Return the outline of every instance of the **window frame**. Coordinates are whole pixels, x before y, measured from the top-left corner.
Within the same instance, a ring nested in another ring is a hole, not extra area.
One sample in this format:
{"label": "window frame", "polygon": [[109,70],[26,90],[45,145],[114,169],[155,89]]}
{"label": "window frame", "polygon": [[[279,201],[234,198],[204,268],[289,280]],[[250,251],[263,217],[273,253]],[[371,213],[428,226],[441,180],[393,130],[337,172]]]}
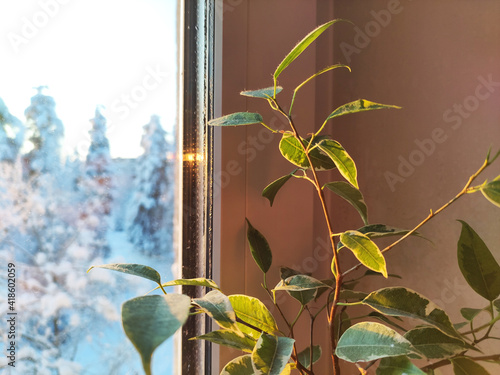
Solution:
{"label": "window frame", "polygon": [[[199,277],[212,278],[213,240],[213,151],[214,130],[206,125],[214,113],[214,65],[215,25],[215,0],[180,0],[179,9],[180,52],[179,57],[181,70],[179,88],[180,107],[178,136],[179,142],[179,153],[181,160],[178,171],[181,184],[177,217],[179,221],[179,260],[181,264],[181,277],[186,279]],[[212,363],[211,343],[205,340],[188,340],[211,330],[211,322],[208,316],[201,314],[190,317],[183,327],[181,333],[178,358],[181,362],[178,367],[183,375],[207,375],[211,373]],[[187,286],[182,286],[182,293],[194,298],[201,297],[207,292],[206,288]]]}

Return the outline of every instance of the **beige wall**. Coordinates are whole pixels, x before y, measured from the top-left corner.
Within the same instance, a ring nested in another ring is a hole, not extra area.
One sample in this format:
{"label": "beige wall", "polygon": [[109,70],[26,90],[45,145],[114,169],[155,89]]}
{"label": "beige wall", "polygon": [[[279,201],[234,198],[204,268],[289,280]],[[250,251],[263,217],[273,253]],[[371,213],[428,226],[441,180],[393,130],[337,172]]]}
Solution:
{"label": "beige wall", "polygon": [[[256,89],[272,85],[271,74],[284,56],[300,38],[317,25],[333,18],[351,19],[359,29],[347,24],[339,24],[320,38],[317,45],[303,55],[279,80],[287,90],[279,96],[286,98],[296,84],[320,68],[335,62],[349,63],[353,73],[338,70],[305,87],[297,98],[296,121],[305,134],[339,105],[361,97],[374,101],[403,106],[401,110],[381,111],[347,116],[329,124],[328,130],[341,142],[357,162],[360,184],[369,208],[370,222],[410,228],[457,193],[472,173],[480,166],[490,145],[500,149],[500,22],[500,2],[494,0],[410,1],[338,0],[334,2],[317,0],[228,0],[224,13],[222,114],[238,111],[259,111],[269,123],[279,127],[282,122],[266,108],[266,103],[241,97],[237,94],[244,89]],[[259,127],[225,128],[222,133],[222,189],[221,284],[226,293],[248,293],[270,302],[260,288],[261,275],[251,258],[245,238],[245,216],[267,236],[275,256],[268,282],[273,286],[278,280],[277,271],[281,265],[297,266],[320,277],[328,276],[330,258],[324,261],[325,226],[313,191],[307,184],[293,180],[280,192],[272,209],[260,193],[268,183],[292,170],[292,166],[280,158],[277,150],[278,136],[271,137]],[[411,239],[388,255],[389,272],[404,276],[398,283],[412,288],[435,300],[448,310],[454,321],[460,320],[459,307],[483,307],[485,301],[469,292],[456,264],[456,247],[460,226],[454,219],[463,219],[479,232],[500,262],[500,211],[476,194],[465,198],[420,231],[435,244],[418,239]],[[328,198],[334,213],[336,230],[354,229],[362,225],[353,209],[336,198]],[[381,279],[373,279],[361,286],[368,290],[388,285]],[[402,158],[417,164],[409,171],[399,170]],[[490,178],[500,174],[500,162],[486,175]],[[290,317],[298,306],[293,300],[287,306]],[[329,373],[326,354],[321,373]],[[478,89],[484,80],[498,82]],[[427,154],[420,152],[422,142],[428,147]],[[237,353],[224,353],[225,360]],[[388,175],[398,181],[388,183]]]}

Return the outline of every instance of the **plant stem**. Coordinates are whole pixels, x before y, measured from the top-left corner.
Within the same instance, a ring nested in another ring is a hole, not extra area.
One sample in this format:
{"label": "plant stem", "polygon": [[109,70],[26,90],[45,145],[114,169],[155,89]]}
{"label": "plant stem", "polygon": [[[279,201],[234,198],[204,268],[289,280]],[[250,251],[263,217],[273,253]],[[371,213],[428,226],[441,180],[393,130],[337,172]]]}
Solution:
{"label": "plant stem", "polygon": [[[382,250],[382,254],[386,252],[413,234],[422,226],[437,215],[448,207],[461,197],[469,192],[468,190],[473,182],[484,170],[487,167],[491,164],[486,160],[480,168],[471,176],[466,184],[462,190],[452,199],[434,212],[431,210],[430,214],[427,217],[411,230],[399,239]],[[360,268],[363,264],[359,263],[357,265],[345,271],[343,275],[344,276]]]}
{"label": "plant stem", "polygon": [[288,121],[294,136],[302,147],[308,161],[311,172],[313,176],[313,181],[321,204],[325,219],[332,248],[336,286],[334,292],[334,296],[330,311],[328,315],[328,319],[330,335],[331,349],[331,357],[334,371],[332,375],[339,375],[340,373],[339,361],[335,354],[336,344],[336,340],[334,319],[336,314],[337,304],[339,299],[343,276],[340,270],[340,268],[333,230],[323,191],[308,151],[309,145],[304,145],[291,116],[291,115],[285,113],[275,99],[274,104],[277,109]]}

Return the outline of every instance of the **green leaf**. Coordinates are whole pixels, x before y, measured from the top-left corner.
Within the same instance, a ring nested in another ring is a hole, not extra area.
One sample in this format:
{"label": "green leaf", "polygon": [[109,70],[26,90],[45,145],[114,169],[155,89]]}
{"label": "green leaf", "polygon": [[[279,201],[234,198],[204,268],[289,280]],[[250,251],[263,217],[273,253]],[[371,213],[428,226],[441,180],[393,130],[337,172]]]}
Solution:
{"label": "green leaf", "polygon": [[196,305],[217,322],[219,326],[242,334],[236,324],[236,316],[231,304],[227,296],[217,290],[214,290],[207,293],[204,297],[193,299],[192,303]]}
{"label": "green leaf", "polygon": [[[279,146],[280,151],[284,158],[293,164],[304,169],[309,169],[310,166],[303,148],[300,143],[290,131],[284,132],[281,140]],[[312,163],[316,171],[328,170],[337,167],[330,157],[322,152],[316,147],[318,143],[328,138],[325,136],[318,136],[313,139],[309,152]],[[301,138],[302,143],[306,148],[311,141],[311,136],[306,139]]]}
{"label": "green leaf", "polygon": [[211,279],[201,278],[194,278],[192,279],[178,279],[167,282],[162,284],[163,287],[177,286],[178,285],[195,286],[207,287],[210,288],[220,290],[219,286],[212,280]]}
{"label": "green leaf", "polygon": [[496,300],[493,302],[494,306],[496,309],[496,310],[500,312],[500,299]]}
{"label": "green leaf", "polygon": [[328,285],[310,276],[306,275],[295,275],[279,282],[273,290],[273,291],[280,290],[284,290],[288,292],[291,296],[297,300],[303,305],[305,305],[314,299],[317,295],[318,289],[325,288],[330,288]]}
{"label": "green leaf", "polygon": [[122,306],[122,320],[124,331],[139,353],[141,357],[144,370],[147,375],[151,375],[151,358],[155,349],[168,338],[174,334],[185,322],[189,315],[191,300],[188,296],[179,294],[170,294],[168,295],[155,295],[138,297],[125,302]]}
{"label": "green leaf", "polygon": [[280,337],[263,333],[262,333],[256,345],[252,354],[252,359],[255,375],[279,375],[285,368],[293,350],[294,340],[286,337]]}
{"label": "green leaf", "polygon": [[343,334],[338,343],[336,351],[336,355],[340,358],[349,362],[366,362],[386,357],[391,357],[411,354],[415,352],[410,343],[402,336],[395,331],[379,323],[369,322],[361,322],[352,326]]}
{"label": "green leaf", "polygon": [[254,375],[254,371],[253,369],[251,355],[246,355],[235,358],[224,366],[220,375]]}
{"label": "green leaf", "polygon": [[343,181],[337,181],[328,183],[322,186],[327,188],[350,203],[359,213],[364,223],[368,225],[367,207],[362,194],[360,190],[354,187],[350,184]]}
{"label": "green leaf", "polygon": [[283,186],[293,175],[293,174],[296,170],[293,171],[293,172],[278,179],[274,181],[264,188],[263,193],[262,191],[262,196],[268,199],[270,203],[270,206],[272,206],[276,195],[278,192]]}
{"label": "green leaf", "polygon": [[416,366],[405,356],[400,356],[396,357],[388,357],[381,360],[379,365],[376,371],[376,375],[425,375],[425,373]]}
{"label": "green leaf", "polygon": [[388,277],[385,259],[378,246],[365,235],[357,231],[348,231],[340,234],[340,241],[349,249],[350,249],[359,261],[368,268],[374,271],[379,272],[386,278]]}
{"label": "green leaf", "polygon": [[490,373],[480,365],[476,362],[466,357],[458,357],[451,359],[453,365],[454,375],[490,375]]}
{"label": "green leaf", "polygon": [[458,261],[460,269],[467,282],[475,292],[490,301],[495,300],[500,294],[500,267],[486,245],[476,232],[464,221],[459,220],[462,224],[462,229],[458,244]]}
{"label": "green leaf", "polygon": [[[393,236],[406,235],[409,231],[409,230],[397,228],[396,227],[388,226],[384,224],[369,224],[357,230],[366,235],[370,238],[380,238],[384,237]],[[418,236],[422,237],[419,232],[414,232],[412,235]]]}
{"label": "green leaf", "polygon": [[264,121],[261,115],[257,113],[243,112],[238,112],[231,114],[213,119],[208,122],[208,125],[213,126],[232,126],[245,125],[258,124]]}
{"label": "green leaf", "polygon": [[482,193],[485,197],[487,199],[492,203],[497,206],[500,207],[500,176],[498,176],[495,180],[486,184],[482,186],[481,187],[481,191]]}
{"label": "green leaf", "polygon": [[454,328],[445,312],[432,302],[415,291],[401,287],[391,287],[378,290],[371,293],[363,300],[363,303],[386,315],[407,317],[421,320],[435,327],[450,336],[461,339],[460,335]]}
{"label": "green leaf", "polygon": [[465,326],[469,326],[471,324],[468,322],[460,322],[458,323],[454,323],[453,326],[457,331],[465,327]]}
{"label": "green leaf", "polygon": [[466,350],[466,347],[463,341],[457,339],[449,336],[437,329],[432,327],[418,327],[407,332],[404,337],[409,341],[410,341],[414,348],[416,349],[428,359],[435,359],[448,358]]}
{"label": "green leaf", "polygon": [[396,109],[400,109],[402,107],[392,105],[388,105],[377,103],[372,102],[364,99],[358,99],[358,100],[345,104],[341,106],[336,109],[329,115],[325,121],[327,121],[333,118],[342,116],[348,114],[381,109],[388,109],[392,108]]}
{"label": "green leaf", "polygon": [[[297,356],[299,361],[305,368],[309,368],[309,367],[311,363],[310,361],[311,357],[311,347],[307,347],[307,348],[300,352]],[[312,352],[313,356],[313,364],[317,362],[320,358],[322,353],[322,349],[320,345],[314,345],[313,348]]]}
{"label": "green leaf", "polygon": [[[376,311],[371,312],[367,315],[381,321],[387,324],[388,325],[398,329],[405,332],[407,331],[405,328],[394,322],[386,316]],[[398,317],[394,317],[394,319],[401,320],[403,320],[402,319]]]}
{"label": "green leaf", "polygon": [[272,253],[269,245],[266,239],[258,230],[253,227],[248,219],[245,220],[248,222],[247,237],[252,256],[254,260],[263,273],[267,273],[272,263]]}
{"label": "green leaf", "polygon": [[[240,92],[240,95],[250,97],[258,98],[269,99],[274,97],[274,87],[269,87],[267,88],[261,89],[248,91],[244,91]],[[276,88],[276,94],[282,91],[282,87],[278,86]]]}
{"label": "green leaf", "polygon": [[275,320],[271,313],[263,303],[259,299],[245,295],[230,295],[228,298],[238,318],[247,323],[267,333],[273,333],[279,330]]}
{"label": "green leaf", "polygon": [[251,354],[256,343],[256,339],[252,338],[251,336],[245,335],[243,337],[239,334],[233,331],[227,330],[217,330],[190,339],[195,339],[206,340],[216,344],[225,346],[240,350]]}
{"label": "green leaf", "polygon": [[306,275],[311,276],[311,273],[306,273],[298,271],[288,267],[280,267],[280,279],[283,280],[284,280],[292,276],[299,275]]}
{"label": "green leaf", "polygon": [[158,272],[154,269],[148,266],[137,264],[124,264],[120,263],[118,264],[111,264],[91,266],[87,272],[88,272],[94,268],[100,268],[112,270],[145,278],[155,282],[161,285],[161,278]]}
{"label": "green leaf", "polygon": [[354,162],[350,156],[342,146],[341,144],[334,140],[328,139],[324,139],[317,143],[320,150],[331,158],[332,161],[334,162],[340,173],[346,180],[356,188],[358,188],[357,175],[357,171],[356,166]]}
{"label": "green leaf", "polygon": [[336,19],[319,26],[303,38],[288,54],[279,65],[273,75],[275,82],[279,76],[282,72],[285,69],[320,35],[327,29],[334,24],[341,21],[346,21],[341,19]]}
{"label": "green leaf", "polygon": [[480,313],[485,309],[466,308],[461,308],[460,311],[461,314],[466,320],[471,321]]}
{"label": "green leaf", "polygon": [[295,275],[288,278],[279,282],[273,290],[299,291],[303,291],[307,290],[323,288],[330,288],[328,285],[310,276],[306,275],[300,275]]}
{"label": "green leaf", "polygon": [[[369,224],[371,225],[366,225],[356,230],[362,233],[371,239],[378,238],[394,236],[400,236],[405,235],[410,231],[408,230],[402,229],[390,226],[383,224]],[[417,236],[432,242],[428,239],[423,236],[418,232],[413,232],[412,235]],[[337,249],[343,248],[343,244],[340,240],[337,245]]]}

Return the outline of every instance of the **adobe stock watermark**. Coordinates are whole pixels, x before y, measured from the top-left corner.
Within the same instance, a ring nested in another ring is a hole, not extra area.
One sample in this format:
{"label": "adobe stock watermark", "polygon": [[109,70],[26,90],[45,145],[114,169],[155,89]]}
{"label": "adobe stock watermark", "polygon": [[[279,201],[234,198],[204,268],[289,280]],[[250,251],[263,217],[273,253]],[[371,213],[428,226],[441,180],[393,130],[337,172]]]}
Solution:
{"label": "adobe stock watermark", "polygon": [[400,14],[404,10],[400,0],[389,0],[387,4],[386,8],[378,11],[372,10],[370,12],[372,19],[365,24],[363,28],[356,26],[354,28],[355,34],[352,45],[346,42],[341,42],[339,46],[347,62],[350,63],[352,55],[361,53],[361,51],[369,46],[373,38],[377,37],[382,31],[385,28],[391,23],[393,16]]}
{"label": "adobe stock watermark", "polygon": [[71,0],[38,0],[38,7],[40,8],[35,11],[28,17],[21,17],[21,24],[19,32],[8,32],[7,37],[16,54],[19,52],[21,46],[28,44],[35,37],[49,24],[50,20],[55,18],[59,13],[62,5],[68,4]]}
{"label": "adobe stock watermark", "polygon": [[[274,138],[275,133],[271,133],[268,129],[261,127],[256,136],[249,136],[248,139],[238,144],[237,148],[238,154],[244,156],[247,163],[252,162],[257,156],[258,152],[264,150],[268,144],[270,144]],[[214,195],[217,196],[223,188],[229,185],[232,178],[237,176],[243,172],[243,168],[237,160],[232,159],[227,162],[221,170],[215,173],[213,178],[214,188]],[[269,123],[270,127],[277,130],[284,130],[287,124],[283,118],[281,123],[277,123],[279,118],[274,116]]]}
{"label": "adobe stock watermark", "polygon": [[459,278],[455,277],[452,283],[449,279],[445,279],[444,282],[445,287],[441,289],[440,298],[438,299],[432,299],[432,301],[442,309],[444,310],[447,305],[453,303],[459,297],[463,294],[467,295],[471,290],[468,285],[461,283],[460,282]]}
{"label": "adobe stock watermark", "polygon": [[461,103],[454,103],[453,106],[445,110],[442,116],[443,120],[446,124],[450,124],[449,128],[439,127],[434,128],[428,138],[414,140],[415,148],[409,152],[408,156],[398,155],[399,164],[394,172],[388,171],[384,171],[384,177],[391,192],[395,192],[397,183],[403,183],[415,173],[416,168],[424,164],[425,160],[433,154],[439,145],[447,141],[451,134],[446,134],[453,130],[458,130],[467,118],[480,107],[481,102],[487,101],[500,85],[500,81],[494,81],[492,74],[488,74],[486,77],[482,76],[477,77],[478,84],[472,94],[465,97]]}

